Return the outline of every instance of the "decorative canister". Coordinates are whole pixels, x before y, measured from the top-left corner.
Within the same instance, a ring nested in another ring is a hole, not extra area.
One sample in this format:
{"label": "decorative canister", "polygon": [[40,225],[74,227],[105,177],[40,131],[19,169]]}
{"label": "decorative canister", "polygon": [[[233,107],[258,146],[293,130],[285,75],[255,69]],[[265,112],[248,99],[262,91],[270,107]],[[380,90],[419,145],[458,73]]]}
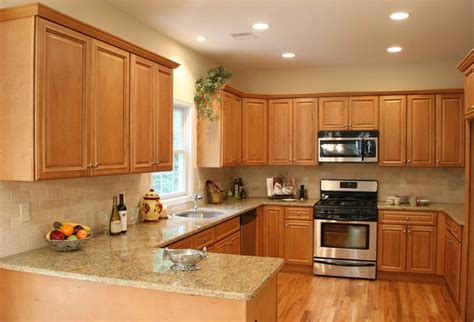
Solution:
{"label": "decorative canister", "polygon": [[160,201],[160,196],[153,190],[155,189],[150,189],[148,193],[144,196],[142,201],[140,204],[140,211],[144,222],[155,222],[159,221],[160,215],[163,209],[163,205]]}

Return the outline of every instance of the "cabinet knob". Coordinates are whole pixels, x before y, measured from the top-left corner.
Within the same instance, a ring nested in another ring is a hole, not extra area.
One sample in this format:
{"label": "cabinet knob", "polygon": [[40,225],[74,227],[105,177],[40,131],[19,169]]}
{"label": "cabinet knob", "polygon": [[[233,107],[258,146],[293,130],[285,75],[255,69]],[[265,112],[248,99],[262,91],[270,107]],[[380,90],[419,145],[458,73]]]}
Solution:
{"label": "cabinet knob", "polygon": [[285,224],[285,227],[288,227],[288,224]]}
{"label": "cabinet knob", "polygon": [[92,166],[93,168],[97,168],[98,167],[98,163],[93,163]]}
{"label": "cabinet knob", "polygon": [[474,109],[474,103],[472,106],[471,104],[471,109]]}
{"label": "cabinet knob", "polygon": [[88,168],[92,168],[92,163],[89,163],[85,166]]}
{"label": "cabinet knob", "polygon": [[438,163],[440,163],[440,160],[435,161]]}
{"label": "cabinet knob", "polygon": [[407,161],[405,159],[401,161],[404,163]]}
{"label": "cabinet knob", "polygon": [[411,160],[408,160],[408,163],[411,163]]}
{"label": "cabinet knob", "polygon": [[403,232],[404,234],[406,231],[406,229],[404,229]]}
{"label": "cabinet knob", "polygon": [[406,218],[407,222],[409,219],[409,217],[407,215]]}

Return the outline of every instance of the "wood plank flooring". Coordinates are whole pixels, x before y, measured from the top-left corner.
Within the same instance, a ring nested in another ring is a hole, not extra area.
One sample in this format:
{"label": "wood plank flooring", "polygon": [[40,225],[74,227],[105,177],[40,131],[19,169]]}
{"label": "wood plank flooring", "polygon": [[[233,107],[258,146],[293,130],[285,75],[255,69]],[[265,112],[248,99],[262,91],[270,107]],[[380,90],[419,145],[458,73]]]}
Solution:
{"label": "wood plank flooring", "polygon": [[388,321],[429,321],[438,322],[461,321],[444,285],[380,280],[373,281],[323,277],[316,277],[310,274],[281,272],[278,278],[278,321],[282,322],[311,321],[373,321],[377,322]]}

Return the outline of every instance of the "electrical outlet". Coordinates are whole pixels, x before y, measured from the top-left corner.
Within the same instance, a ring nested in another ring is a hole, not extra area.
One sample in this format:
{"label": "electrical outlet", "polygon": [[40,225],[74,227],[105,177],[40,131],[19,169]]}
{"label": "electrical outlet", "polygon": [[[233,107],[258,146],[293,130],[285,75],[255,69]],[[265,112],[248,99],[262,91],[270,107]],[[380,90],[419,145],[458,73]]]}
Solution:
{"label": "electrical outlet", "polygon": [[308,185],[309,183],[308,177],[303,177],[302,184],[304,185]]}
{"label": "electrical outlet", "polygon": [[28,202],[24,203],[21,203],[20,206],[20,222],[23,223],[30,222],[31,220],[31,214],[30,203]]}
{"label": "electrical outlet", "polygon": [[404,179],[400,179],[400,187],[406,187],[406,179],[402,178]]}

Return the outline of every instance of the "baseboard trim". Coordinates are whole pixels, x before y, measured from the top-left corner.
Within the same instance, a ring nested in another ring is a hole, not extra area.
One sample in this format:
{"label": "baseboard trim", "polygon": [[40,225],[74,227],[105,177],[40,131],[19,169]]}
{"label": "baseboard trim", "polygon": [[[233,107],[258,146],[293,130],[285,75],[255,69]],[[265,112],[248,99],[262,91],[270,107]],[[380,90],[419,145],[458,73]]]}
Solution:
{"label": "baseboard trim", "polygon": [[402,281],[411,282],[417,282],[437,284],[445,285],[446,283],[444,277],[439,275],[424,274],[408,273],[387,272],[381,271],[377,271],[377,279],[384,280]]}
{"label": "baseboard trim", "polygon": [[294,272],[312,274],[313,272],[313,266],[311,265],[301,265],[289,264],[285,264],[281,271],[284,272]]}

